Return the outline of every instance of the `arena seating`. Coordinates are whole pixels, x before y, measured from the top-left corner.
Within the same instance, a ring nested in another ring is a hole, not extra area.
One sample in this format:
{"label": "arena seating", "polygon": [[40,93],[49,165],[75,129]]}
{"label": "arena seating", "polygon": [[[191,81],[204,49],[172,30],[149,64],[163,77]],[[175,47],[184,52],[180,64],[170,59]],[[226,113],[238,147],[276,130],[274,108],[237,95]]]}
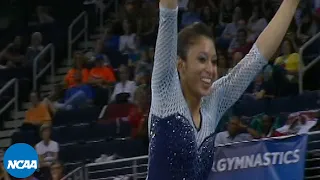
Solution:
{"label": "arena seating", "polygon": [[[115,154],[120,158],[124,158],[138,156],[147,154],[147,149],[141,140],[130,139],[131,127],[127,121],[117,120],[119,121],[110,121],[110,123],[102,122],[104,123],[98,122],[98,116],[100,112],[100,108],[91,108],[78,110],[64,111],[58,112],[53,121],[52,135],[52,139],[60,143],[60,157],[62,161],[66,163],[66,170],[70,171],[84,163],[92,162],[102,154],[111,155]],[[12,137],[12,143],[26,143],[33,146],[40,141],[39,132],[39,127],[22,127],[20,131],[16,132]]]}
{"label": "arena seating", "polygon": [[235,114],[241,116],[253,116],[262,112],[272,115],[275,115],[281,113],[285,113],[301,111],[306,110],[318,109],[320,105],[320,91],[309,91],[311,92],[306,92],[301,95],[295,96],[285,97],[281,97],[270,100],[268,99],[258,100],[254,100],[256,99],[242,101],[241,99],[234,105],[233,109]]}
{"label": "arena seating", "polygon": [[[116,176],[137,174],[138,178],[146,176],[148,159],[145,157],[138,160],[108,162],[97,165],[93,165],[83,166],[87,163],[92,162],[102,154],[111,155],[115,154],[120,158],[127,158],[139,156],[147,154],[147,146],[140,140],[128,138],[131,134],[131,127],[126,118],[129,113],[130,104],[109,104],[100,120],[100,108],[95,107],[79,110],[61,111],[56,114],[53,120],[52,139],[60,143],[60,151],[59,156],[64,164],[67,173],[78,167],[85,167],[90,179],[112,179]],[[272,115],[284,116],[282,124],[289,113],[303,110],[318,109],[320,106],[320,91],[311,91],[298,96],[286,97],[281,97],[273,99],[255,100],[239,100],[232,110],[235,115],[251,117],[262,112]],[[57,65],[59,65],[59,61],[63,59],[66,48],[66,28],[79,12],[79,9],[83,10],[82,1],[72,0],[70,1],[59,1],[59,3],[55,3],[55,8],[64,9],[56,13],[59,27],[50,25],[49,26],[35,27],[26,30],[26,34],[36,31],[44,33],[45,43],[52,42],[61,50],[57,52]],[[315,134],[309,137],[307,160],[306,163],[306,179],[319,175],[320,169],[320,140],[320,134]],[[12,144],[20,142],[27,143],[33,146],[40,141],[39,132],[38,127],[22,127],[20,131],[16,132],[12,137]],[[17,69],[12,71],[4,70],[0,70],[0,74],[1,80],[0,85],[14,77],[20,78],[31,77],[29,70],[23,69]],[[120,52],[106,52],[109,58],[118,60],[110,62],[114,67],[118,67],[121,62],[127,64],[128,59],[122,57]],[[318,51],[315,55],[304,56],[305,63],[307,64],[319,55]],[[29,89],[23,93],[28,94],[30,89],[28,83],[22,81],[22,85],[19,89]],[[311,84],[319,84],[312,80],[319,81],[313,73]],[[6,97],[0,97],[0,104],[6,101]],[[311,78],[305,76],[306,81]],[[56,36],[61,34],[61,38]],[[8,93],[9,97],[13,94]]]}

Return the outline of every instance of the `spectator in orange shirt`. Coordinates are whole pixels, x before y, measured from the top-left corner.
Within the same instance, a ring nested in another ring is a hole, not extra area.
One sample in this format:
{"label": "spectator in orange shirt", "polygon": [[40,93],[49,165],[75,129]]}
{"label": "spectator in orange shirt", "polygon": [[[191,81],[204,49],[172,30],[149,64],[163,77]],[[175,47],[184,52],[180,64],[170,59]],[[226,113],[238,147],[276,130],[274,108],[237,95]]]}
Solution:
{"label": "spectator in orange shirt", "polygon": [[90,84],[97,86],[104,87],[105,87],[110,84],[115,82],[116,80],[114,73],[111,67],[107,66],[104,66],[104,60],[102,57],[98,56],[97,55],[95,62],[95,67],[92,68],[90,72],[89,77]]}
{"label": "spectator in orange shirt", "polygon": [[43,102],[40,102],[40,98],[38,93],[36,92],[31,92],[30,96],[30,100],[32,104],[32,108],[31,106],[26,112],[25,123],[28,124],[37,125],[41,125],[45,123],[51,123],[51,116],[47,104]]}
{"label": "spectator in orange shirt", "polygon": [[75,79],[75,75],[77,71],[81,71],[82,77],[82,83],[87,83],[89,75],[89,73],[88,69],[84,67],[85,61],[84,63],[84,58],[83,54],[79,52],[75,52],[74,55],[74,64],[72,68],[70,69],[65,77],[65,81],[64,79],[67,88],[71,88],[75,86],[76,84]]}

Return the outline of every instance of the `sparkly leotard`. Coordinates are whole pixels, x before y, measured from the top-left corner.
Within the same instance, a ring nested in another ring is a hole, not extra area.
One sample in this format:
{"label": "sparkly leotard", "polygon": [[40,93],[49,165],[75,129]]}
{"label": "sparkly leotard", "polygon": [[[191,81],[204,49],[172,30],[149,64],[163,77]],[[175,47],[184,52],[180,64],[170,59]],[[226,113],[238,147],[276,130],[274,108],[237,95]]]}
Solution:
{"label": "sparkly leotard", "polygon": [[151,84],[152,88],[152,100],[149,121],[150,141],[148,179],[153,180],[180,180],[184,179],[189,180],[206,180],[212,166],[213,158],[214,138],[212,135],[221,117],[230,106],[235,103],[257,74],[267,62],[259,52],[256,44],[240,63],[237,64],[229,74],[213,83],[213,92],[208,97],[203,97],[201,105],[201,129],[197,130],[193,122],[192,117],[182,92],[176,67],[177,53],[177,9],[167,9],[160,6],[160,20],[155,54],[155,58]]}

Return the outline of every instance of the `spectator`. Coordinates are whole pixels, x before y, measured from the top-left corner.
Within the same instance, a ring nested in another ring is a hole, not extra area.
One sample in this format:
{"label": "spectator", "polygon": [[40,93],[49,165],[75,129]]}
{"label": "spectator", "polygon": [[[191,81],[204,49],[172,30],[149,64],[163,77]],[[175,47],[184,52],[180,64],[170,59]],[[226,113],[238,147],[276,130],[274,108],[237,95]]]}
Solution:
{"label": "spectator", "polygon": [[231,23],[227,24],[220,38],[216,39],[218,40],[217,43],[220,48],[224,49],[228,49],[229,46],[233,38],[236,37],[238,29],[245,28],[245,21],[243,20],[241,20],[241,10],[238,6],[234,11],[233,20]]}
{"label": "spectator", "polygon": [[64,175],[63,174],[63,167],[61,163],[57,161],[53,163],[50,168],[50,172],[51,176],[50,180],[60,180],[62,179]]}
{"label": "spectator", "polygon": [[99,39],[96,42],[94,51],[92,52],[88,52],[87,51],[86,56],[89,60],[89,62],[94,62],[97,58],[101,58],[103,60],[103,64],[106,66],[110,65],[110,62],[104,51],[104,44],[103,40]]}
{"label": "spectator", "polygon": [[3,52],[3,55],[2,60],[0,57],[0,64],[6,66],[10,68],[19,67],[21,67],[23,63],[24,57],[24,52],[22,48],[21,36],[16,36],[13,42],[9,44]]}
{"label": "spectator", "polygon": [[215,28],[218,22],[218,11],[214,11],[209,8],[209,6],[205,6],[205,7],[201,9],[200,13],[200,17],[201,21],[205,23],[212,31],[213,32],[215,33],[216,32]]}
{"label": "spectator", "polygon": [[40,6],[38,6],[37,9],[37,17],[40,24],[54,23],[53,22],[55,21],[53,17],[49,15],[48,11],[48,7]]}
{"label": "spectator", "polygon": [[31,44],[28,48],[26,54],[26,64],[27,62],[26,66],[29,67],[33,67],[33,61],[36,56],[42,51],[44,47],[42,45],[42,34],[40,32],[36,32],[32,34],[31,40]]}
{"label": "spectator", "polygon": [[309,1],[301,1],[299,4],[299,5],[296,11],[295,17],[295,21],[296,25],[298,25],[302,24],[302,21],[303,13],[308,11],[310,5]]}
{"label": "spectator", "polygon": [[314,18],[313,18],[311,13],[309,12],[302,14],[302,24],[299,24],[297,32],[297,37],[300,42],[300,44],[302,44],[306,42],[312,37],[319,31],[318,25]]}
{"label": "spectator", "polygon": [[221,77],[227,74],[229,70],[229,63],[227,58],[227,54],[220,50],[217,50],[218,62],[218,73],[219,77]]}
{"label": "spectator", "polygon": [[225,27],[228,23],[232,23],[233,19],[233,13],[234,9],[232,0],[222,0],[220,6],[219,23],[221,27]]}
{"label": "spectator", "polygon": [[54,115],[57,111],[62,110],[68,110],[72,109],[72,106],[70,105],[66,105],[60,102],[63,102],[63,98],[62,98],[64,93],[63,89],[63,85],[61,84],[57,84],[54,86],[54,90],[51,93],[44,101],[47,103],[51,113]]}
{"label": "spectator", "polygon": [[196,22],[200,22],[200,14],[197,13],[195,7],[195,5],[193,1],[189,1],[188,6],[187,12],[186,10],[182,15],[182,18],[180,26],[182,28],[187,26],[191,24]]}
{"label": "spectator", "polygon": [[251,127],[257,131],[261,137],[265,138],[266,137],[271,137],[275,136],[275,131],[278,127],[279,129],[279,125],[275,118],[267,115],[266,114],[262,114],[257,116],[252,120],[251,125]]}
{"label": "spectator", "polygon": [[25,121],[24,123],[34,125],[40,125],[51,122],[51,116],[47,105],[45,102],[41,102],[40,99],[39,94],[36,92],[31,92],[30,95],[30,101],[32,105],[26,112],[26,116]]}
{"label": "spectator", "polygon": [[237,36],[233,38],[233,39],[229,46],[228,51],[231,55],[232,54],[236,52],[240,52],[244,55],[248,54],[253,44],[252,43],[248,43],[247,40],[248,36],[247,35],[247,31],[244,29],[239,29],[237,33]]}
{"label": "spectator", "polygon": [[312,0],[312,10],[314,17],[316,17],[319,21],[320,19],[319,20],[320,15],[320,2],[317,0]]}
{"label": "spectator", "polygon": [[42,139],[39,143],[36,144],[35,148],[39,156],[39,159],[40,167],[50,167],[53,162],[57,160],[58,160],[59,146],[59,144],[51,139],[51,125],[47,124],[45,124],[41,126],[40,131],[40,135]]}
{"label": "spectator", "polygon": [[295,52],[295,47],[293,43],[293,41],[288,38],[287,38],[283,41],[282,45],[282,49],[283,55],[277,58],[274,63],[275,66],[278,66],[284,69],[285,70],[287,75],[286,75],[289,81],[293,80],[293,78],[297,78],[299,69],[299,54]]}
{"label": "spectator", "polygon": [[66,90],[65,95],[62,106],[62,109],[66,109],[68,107],[66,106],[71,106],[73,108],[79,108],[86,107],[92,103],[94,97],[93,96],[93,91],[91,87],[89,85],[85,84],[82,83],[82,75],[80,71],[76,71],[74,75],[74,77],[75,85],[72,87]]}
{"label": "spectator", "polygon": [[255,42],[255,41],[268,24],[267,20],[266,19],[263,15],[263,13],[260,7],[261,6],[254,6],[253,9],[252,15],[249,19],[248,22],[247,27],[249,31],[249,35],[248,40],[250,42]]}
{"label": "spectator", "polygon": [[[113,93],[110,99],[110,101],[115,101],[116,99],[116,103],[118,101],[133,102],[133,96],[136,89],[136,85],[134,81],[130,81],[129,78],[129,72],[127,67],[126,66],[122,66],[119,70],[120,82],[118,82],[115,86]],[[125,98],[121,98],[120,96],[125,96]]]}
{"label": "spectator", "polygon": [[224,145],[230,143],[246,141],[249,141],[253,139],[254,138],[260,138],[259,134],[253,129],[243,124],[238,117],[232,117],[229,122],[228,124],[227,131],[224,131],[217,134],[215,140],[215,146]]}
{"label": "spectator", "polygon": [[136,137],[138,134],[140,129],[141,130],[142,130],[144,122],[147,118],[149,113],[150,104],[151,100],[150,95],[150,91],[151,91],[147,85],[140,85],[136,90],[134,94],[134,102],[135,106],[132,106],[134,107],[130,109],[130,113],[128,117],[128,119],[132,127],[132,137]]}
{"label": "spectator", "polygon": [[151,2],[143,2],[143,8],[140,10],[142,11],[144,15],[139,18],[137,22],[137,34],[141,39],[141,44],[144,45],[153,46],[155,42],[157,31],[157,29],[158,15],[156,10],[153,6]]}
{"label": "spectator", "polygon": [[104,66],[104,59],[100,57],[97,57],[95,61],[95,66],[90,70],[89,75],[89,83],[95,85],[93,86],[97,86],[104,87],[113,83],[116,81],[115,76],[113,71],[110,67]]}
{"label": "spectator", "polygon": [[299,63],[300,65],[299,58],[299,54],[295,53],[293,42],[290,39],[286,38],[285,39],[282,46],[283,54],[283,55],[277,58],[274,64],[273,73],[273,77],[277,90],[277,94],[281,96],[288,95],[294,95],[298,93],[298,81]]}
{"label": "spectator", "polygon": [[244,98],[246,97],[248,98],[255,99],[259,100],[265,98],[274,98],[273,85],[271,80],[269,81],[265,81],[264,78],[264,73],[260,73],[256,78],[252,85],[247,89],[252,89],[248,91],[252,93],[250,94],[246,94],[242,97]]}
{"label": "spectator", "polygon": [[84,58],[83,54],[79,52],[75,52],[74,55],[73,62],[74,60],[73,66],[68,72],[66,76],[65,77],[64,82],[67,88],[71,88],[76,85],[75,78],[74,80],[76,72],[79,71],[81,72],[81,78],[82,76],[81,83],[87,83],[89,75],[89,71],[88,70],[84,65],[85,65]]}
{"label": "spectator", "polygon": [[245,26],[245,21],[241,19],[242,15],[242,12],[240,8],[238,7],[236,7],[234,11],[233,18],[232,17],[232,22],[227,24],[226,27],[223,32],[222,37],[226,39],[230,39],[234,38],[237,34],[238,29],[246,27]]}
{"label": "spectator", "polygon": [[150,55],[149,51],[145,49],[143,50],[142,51],[141,56],[139,61],[137,62],[135,70],[135,76],[136,76],[142,73],[147,73],[152,72],[153,65],[152,60],[152,54]]}
{"label": "spectator", "polygon": [[4,155],[2,155],[0,161],[0,180],[10,180],[11,179],[7,172],[6,171],[3,164],[3,157],[2,156]]}
{"label": "spectator", "polygon": [[137,18],[138,20],[139,14],[139,13],[135,3],[134,0],[125,0],[124,8],[119,12],[121,13],[118,13],[118,17],[117,19],[121,22],[125,20],[126,19],[127,19],[131,22],[136,22]]}
{"label": "spectator", "polygon": [[179,0],[178,3],[179,11],[187,10],[188,8],[189,0]]}
{"label": "spectator", "polygon": [[94,67],[90,70],[89,77],[89,84],[90,84],[94,87],[95,95],[96,95],[95,102],[96,105],[103,106],[108,102],[109,102],[110,95],[110,91],[109,87],[115,83],[116,79],[113,71],[114,70],[107,66],[103,66],[104,62],[103,58],[97,58],[95,62],[95,67]]}
{"label": "spectator", "polygon": [[108,49],[106,50],[118,51],[119,47],[119,36],[115,35],[113,31],[113,27],[108,27],[107,29],[106,27],[102,40],[103,38],[104,44],[104,48]]}
{"label": "spectator", "polygon": [[137,38],[135,33],[133,33],[132,28],[132,24],[128,21],[130,20],[125,20],[122,25],[124,32],[124,34],[120,36],[119,49],[119,51],[125,54],[133,54],[135,53],[137,49],[136,38]]}

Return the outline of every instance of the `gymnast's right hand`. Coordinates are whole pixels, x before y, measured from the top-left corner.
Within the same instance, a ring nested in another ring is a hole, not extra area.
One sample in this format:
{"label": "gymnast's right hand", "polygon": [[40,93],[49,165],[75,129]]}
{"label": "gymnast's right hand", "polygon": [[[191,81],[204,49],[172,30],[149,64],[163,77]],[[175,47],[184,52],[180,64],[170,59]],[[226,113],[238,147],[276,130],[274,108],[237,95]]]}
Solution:
{"label": "gymnast's right hand", "polygon": [[178,4],[178,0],[160,0],[160,3],[161,7],[172,9],[176,9]]}

